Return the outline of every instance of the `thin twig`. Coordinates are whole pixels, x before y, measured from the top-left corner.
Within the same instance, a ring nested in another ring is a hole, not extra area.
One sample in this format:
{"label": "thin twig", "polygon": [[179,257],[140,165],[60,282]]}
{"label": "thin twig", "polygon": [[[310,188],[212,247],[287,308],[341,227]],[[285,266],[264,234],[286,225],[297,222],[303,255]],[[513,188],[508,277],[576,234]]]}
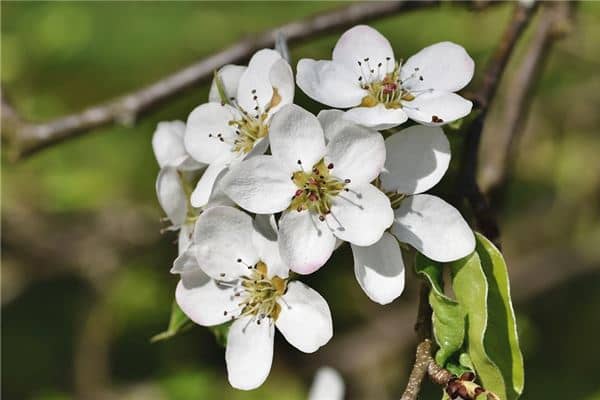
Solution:
{"label": "thin twig", "polygon": [[489,202],[480,190],[476,178],[477,174],[479,146],[481,139],[481,135],[490,105],[495,97],[499,83],[518,40],[521,36],[533,15],[535,7],[529,7],[517,2],[511,19],[496,49],[485,70],[482,85],[472,98],[479,110],[477,116],[470,125],[466,135],[458,178],[457,192],[455,202],[459,206],[463,198],[467,199],[473,212],[477,228],[487,237],[498,245],[500,232],[495,212],[490,206]]}
{"label": "thin twig", "polygon": [[[246,60],[258,49],[273,46],[279,34],[285,35],[289,43],[298,43],[320,35],[372,20],[391,16],[398,13],[429,7],[440,4],[440,0],[373,2],[356,3],[284,25],[255,36],[245,38],[225,49],[212,54],[191,65],[139,90],[129,93],[100,105],[90,107],[80,112],[62,117],[45,123],[32,123],[19,118],[9,120],[16,123],[8,124],[2,118],[2,136],[12,147],[11,158],[15,160],[23,158],[62,141],[72,138],[100,127],[116,123],[128,125],[134,123],[139,116],[190,88],[209,79],[215,70],[226,64],[237,63]],[[481,3],[475,0],[460,3],[479,9],[498,2]],[[4,111],[5,105],[4,100],[1,107]],[[3,116],[10,114],[3,111]]]}
{"label": "thin twig", "polygon": [[483,192],[489,196],[492,206],[496,208],[501,205],[505,184],[512,167],[512,161],[515,157],[517,144],[524,127],[525,121],[528,115],[533,96],[532,90],[539,80],[550,50],[555,41],[565,35],[569,29],[570,25],[569,21],[571,4],[567,2],[559,2],[550,6],[544,6],[533,37],[529,43],[523,59],[515,69],[515,74],[507,85],[506,95],[504,100],[502,123],[493,132],[494,150],[486,159],[481,172],[481,187]]}

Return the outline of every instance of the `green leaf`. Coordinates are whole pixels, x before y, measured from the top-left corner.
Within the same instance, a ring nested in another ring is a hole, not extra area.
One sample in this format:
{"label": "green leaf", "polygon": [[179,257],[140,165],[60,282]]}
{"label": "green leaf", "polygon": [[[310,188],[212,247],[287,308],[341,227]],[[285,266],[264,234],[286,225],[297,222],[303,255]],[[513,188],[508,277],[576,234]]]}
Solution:
{"label": "green leaf", "polygon": [[508,400],[517,399],[524,389],[524,372],[523,359],[519,344],[515,314],[511,300],[509,280],[506,264],[499,250],[486,238],[477,232],[477,246],[476,250],[480,258],[482,269],[487,279],[488,285],[488,297],[487,301],[489,318],[484,343],[487,353],[501,371],[507,384],[507,390]]}
{"label": "green leaf", "polygon": [[420,254],[417,254],[415,265],[417,273],[425,277],[429,282],[432,289],[430,293],[429,300],[431,306],[433,310],[433,326],[434,336],[439,348],[435,356],[436,362],[441,366],[445,366],[449,358],[460,350],[463,344],[465,335],[465,311],[461,305],[443,293],[443,268],[441,264],[431,260]]}
{"label": "green leaf", "polygon": [[453,289],[459,303],[465,308],[467,317],[467,333],[466,348],[476,372],[485,388],[495,393],[503,400],[507,400],[507,393],[504,378],[498,366],[490,358],[483,343],[488,323],[488,284],[478,255],[475,251],[469,256],[451,263]]}
{"label": "green leaf", "polygon": [[189,329],[193,324],[191,320],[187,317],[179,307],[175,301],[173,301],[172,306],[171,314],[169,324],[167,330],[156,335],[149,340],[153,343],[164,340],[169,339],[178,334]]}

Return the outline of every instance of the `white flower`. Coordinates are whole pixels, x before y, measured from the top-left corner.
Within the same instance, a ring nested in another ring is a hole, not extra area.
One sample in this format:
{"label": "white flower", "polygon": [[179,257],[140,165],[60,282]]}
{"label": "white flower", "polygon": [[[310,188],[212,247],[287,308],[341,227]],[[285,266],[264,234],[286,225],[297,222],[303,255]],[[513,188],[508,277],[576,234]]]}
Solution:
{"label": "white flower", "polygon": [[385,148],[382,136],[373,130],[353,124],[348,124],[341,135],[337,135],[325,145],[325,137],[331,134],[327,120],[322,127],[317,118],[297,105],[288,105],[280,110],[273,118],[270,133],[271,155],[257,156],[240,163],[232,168],[224,180],[224,192],[240,206],[253,213],[264,214],[283,212],[280,221],[279,249],[285,262],[293,271],[303,274],[311,273],[326,263],[334,249],[337,238],[359,245],[367,246],[377,242],[393,221],[393,214],[388,197],[370,183],[380,174],[385,161]]}
{"label": "white flower", "polygon": [[343,379],[337,371],[330,367],[321,367],[316,373],[309,393],[308,400],[342,400],[344,397],[345,387]]}
{"label": "white flower", "polygon": [[[196,107],[188,117],[184,139],[185,149],[196,160],[209,165],[192,194],[191,203],[196,207],[204,205],[208,200],[216,179],[223,175],[228,166],[249,156],[264,153],[268,146],[267,138],[271,116],[283,106],[293,102],[294,88],[293,74],[289,65],[275,50],[263,49],[254,54],[247,67],[226,64],[218,73],[212,85],[209,96],[209,102]],[[222,101],[221,96],[227,97],[227,101]]]}
{"label": "white flower", "polygon": [[[383,304],[391,302],[402,293],[404,286],[404,266],[397,240],[409,244],[429,258],[441,262],[451,262],[469,254],[475,249],[475,239],[473,233],[466,222],[455,208],[438,197],[422,193],[430,189],[439,182],[447,170],[450,159],[450,149],[448,141],[441,128],[416,125],[403,130],[387,138],[385,142],[388,156],[386,160],[385,169],[380,176],[380,186],[391,198],[395,216],[394,222],[390,229],[391,234],[386,232],[380,241],[371,246],[363,247],[352,245],[357,279],[366,293],[373,301]],[[329,111],[330,114],[341,111]]]}
{"label": "white flower", "polygon": [[183,271],[176,292],[176,301],[184,313],[193,321],[204,326],[212,326],[232,321],[227,338],[226,359],[229,381],[233,387],[246,390],[254,389],[262,384],[268,376],[272,364],[274,331],[275,325],[290,344],[304,352],[311,353],[327,343],[333,335],[331,314],[327,303],[317,292],[300,282],[288,280],[289,270],[280,257],[277,244],[277,232],[264,216],[259,216],[254,222],[250,216],[235,208],[219,206],[205,211],[198,219],[194,233],[192,248],[197,261],[196,266]]}
{"label": "white flower", "polygon": [[160,168],[163,168],[168,166],[176,168],[183,171],[194,170],[199,170],[207,165],[192,159],[186,151],[184,147],[183,139],[185,130],[185,123],[176,119],[175,121],[167,121],[159,122],[152,138],[152,145],[154,153]]}
{"label": "white flower", "polygon": [[469,114],[472,107],[471,102],[454,93],[467,85],[473,76],[474,63],[462,46],[449,42],[442,42],[426,47],[403,63],[396,60],[390,42],[377,31],[369,26],[360,25],[352,28],[342,35],[334,48],[331,61],[306,59],[300,60],[297,67],[297,84],[307,95],[324,104],[338,108],[350,108],[345,114],[345,118],[376,129],[387,129],[403,123],[409,118],[424,125],[439,125],[451,122]]}

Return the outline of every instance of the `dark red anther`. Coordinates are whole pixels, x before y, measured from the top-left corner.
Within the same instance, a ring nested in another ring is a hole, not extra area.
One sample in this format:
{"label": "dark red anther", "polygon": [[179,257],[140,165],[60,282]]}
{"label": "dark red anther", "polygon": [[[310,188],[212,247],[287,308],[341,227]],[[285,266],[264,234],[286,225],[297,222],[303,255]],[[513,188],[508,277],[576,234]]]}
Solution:
{"label": "dark red anther", "polygon": [[334,168],[334,164],[333,163],[329,163],[327,167],[329,169],[333,169]]}
{"label": "dark red anther", "polygon": [[309,195],[309,200],[312,201],[317,201],[317,197],[314,193]]}
{"label": "dark red anther", "polygon": [[395,93],[398,87],[399,86],[395,83],[391,82],[389,83],[385,83],[383,86],[383,93],[386,94],[391,94]]}
{"label": "dark red anther", "polygon": [[297,191],[296,189],[295,196],[296,197],[297,197],[301,195],[302,195],[303,191],[302,189],[298,189]]}

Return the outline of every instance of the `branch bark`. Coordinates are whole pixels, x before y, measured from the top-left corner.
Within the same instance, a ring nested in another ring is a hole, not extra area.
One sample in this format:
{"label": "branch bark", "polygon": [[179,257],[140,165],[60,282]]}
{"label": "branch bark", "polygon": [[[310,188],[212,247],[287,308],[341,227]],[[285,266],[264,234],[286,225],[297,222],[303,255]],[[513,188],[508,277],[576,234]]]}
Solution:
{"label": "branch bark", "polygon": [[498,86],[517,42],[534,14],[535,7],[529,7],[518,2],[511,18],[496,49],[485,70],[482,84],[480,88],[472,97],[476,106],[479,110],[477,115],[470,125],[466,135],[458,178],[457,192],[455,198],[455,204],[460,205],[464,197],[468,202],[474,215],[476,228],[499,247],[499,241],[500,231],[495,211],[490,205],[489,201],[482,192],[477,182],[478,156],[481,137],[488,111],[497,91]]}
{"label": "branch bark", "polygon": [[[29,156],[41,150],[61,142],[110,124],[133,124],[138,117],[186,90],[211,78],[215,70],[226,64],[241,62],[247,59],[258,49],[273,46],[281,35],[285,36],[289,43],[299,43],[308,39],[357,24],[380,18],[388,17],[398,13],[439,5],[441,0],[424,0],[419,2],[413,1],[373,2],[356,3],[301,20],[289,23],[255,36],[245,38],[225,49],[212,54],[191,65],[139,90],[124,95],[100,105],[90,107],[80,112],[69,115],[44,123],[33,123],[20,118],[11,106],[2,97],[2,137],[11,147],[11,159],[16,160]],[[472,0],[460,2],[475,8],[481,8],[498,3]]]}

